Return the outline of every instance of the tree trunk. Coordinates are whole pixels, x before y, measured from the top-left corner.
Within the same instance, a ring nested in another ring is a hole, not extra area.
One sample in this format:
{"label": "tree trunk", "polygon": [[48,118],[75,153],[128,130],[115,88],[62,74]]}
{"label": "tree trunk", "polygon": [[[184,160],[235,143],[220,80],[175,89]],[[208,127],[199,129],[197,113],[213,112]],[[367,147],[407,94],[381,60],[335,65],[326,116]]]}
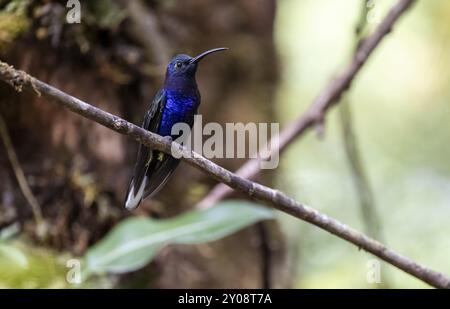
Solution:
{"label": "tree trunk", "polygon": [[[151,99],[162,83],[165,63],[174,53],[195,54],[209,48],[227,46],[232,50],[203,62],[198,71],[197,79],[202,96],[200,111],[204,122],[272,122],[274,113],[273,96],[277,78],[277,64],[272,36],[275,8],[275,0],[245,1],[122,1],[102,0],[93,2],[83,2],[81,24],[66,24],[66,8],[57,1],[32,4],[22,12],[11,13],[23,27],[16,34],[0,22],[0,51],[2,59],[73,95],[136,123],[140,123]],[[40,244],[80,255],[121,219],[130,214],[123,209],[123,202],[136,154],[136,143],[107,129],[42,100],[26,94],[17,95],[8,85],[0,84],[0,113],[4,117],[13,146],[29,184],[41,208],[48,230],[45,238],[37,237],[33,214],[17,183],[6,152],[0,152],[0,227],[19,220],[26,232]],[[186,288],[232,288],[287,287],[290,279],[285,245],[277,221],[255,225],[225,239],[208,244],[193,246],[172,246],[164,249],[151,264],[143,270],[122,277],[118,286]],[[160,217],[173,216],[193,207],[215,182],[185,164],[181,164],[167,186],[152,200],[145,200],[135,213]],[[220,159],[218,163],[234,171],[244,160]],[[266,177],[263,182],[271,184]]]}

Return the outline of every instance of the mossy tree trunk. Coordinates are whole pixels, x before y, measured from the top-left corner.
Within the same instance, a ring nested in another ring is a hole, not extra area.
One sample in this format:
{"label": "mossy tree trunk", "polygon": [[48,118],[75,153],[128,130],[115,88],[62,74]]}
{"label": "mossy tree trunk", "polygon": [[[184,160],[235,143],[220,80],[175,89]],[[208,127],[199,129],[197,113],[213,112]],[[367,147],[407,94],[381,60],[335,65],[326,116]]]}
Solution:
{"label": "mossy tree trunk", "polygon": [[[163,81],[164,61],[177,52],[194,54],[212,47],[227,46],[231,51],[212,60],[204,62],[198,72],[198,81],[202,94],[201,113],[205,122],[273,122],[273,96],[277,78],[277,65],[273,41],[275,0],[245,1],[120,1],[104,0],[82,3],[81,24],[68,24],[65,19],[66,9],[59,1],[32,1],[15,0],[16,6],[0,1],[0,53],[2,59],[71,94],[136,123],[140,123],[150,100]],[[33,215],[16,182],[15,176],[5,152],[0,152],[0,227],[19,220],[28,235],[41,245],[80,254],[101,237],[120,219],[130,215],[121,207],[136,153],[136,143],[109,130],[26,93],[18,95],[5,84],[0,84],[0,113],[4,117],[14,148],[49,229],[45,239],[36,237]],[[288,285],[290,277],[287,267],[286,249],[276,221],[253,226],[223,240],[199,246],[174,246],[167,248],[145,269],[122,277],[119,284],[123,286],[192,288],[197,287],[238,287],[256,288],[264,286],[283,287]],[[161,217],[172,216],[192,207],[215,182],[188,166],[181,164],[170,182],[155,200],[146,200],[136,213]],[[222,160],[217,161],[228,169],[236,169],[244,160]]]}

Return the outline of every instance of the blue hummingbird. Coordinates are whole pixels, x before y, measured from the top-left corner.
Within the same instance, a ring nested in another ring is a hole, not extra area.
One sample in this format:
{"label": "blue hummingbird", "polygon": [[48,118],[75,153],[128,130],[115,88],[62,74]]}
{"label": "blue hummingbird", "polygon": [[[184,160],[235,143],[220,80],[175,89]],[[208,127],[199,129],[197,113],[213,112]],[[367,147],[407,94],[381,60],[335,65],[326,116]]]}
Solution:
{"label": "blue hummingbird", "polygon": [[[177,123],[182,122],[188,124],[191,129],[194,121],[194,116],[197,112],[201,99],[195,77],[199,61],[210,54],[228,49],[226,48],[214,48],[206,51],[195,57],[191,57],[185,54],[180,54],[173,57],[167,67],[164,85],[156,94],[144,118],[142,126],[145,129],[163,136],[168,136],[174,138],[171,133],[172,127]],[[165,185],[178,164],[179,160],[161,152],[149,148],[140,144],[138,150],[137,159],[127,193],[125,203],[125,207],[130,210],[137,208],[143,198],[154,196]]]}

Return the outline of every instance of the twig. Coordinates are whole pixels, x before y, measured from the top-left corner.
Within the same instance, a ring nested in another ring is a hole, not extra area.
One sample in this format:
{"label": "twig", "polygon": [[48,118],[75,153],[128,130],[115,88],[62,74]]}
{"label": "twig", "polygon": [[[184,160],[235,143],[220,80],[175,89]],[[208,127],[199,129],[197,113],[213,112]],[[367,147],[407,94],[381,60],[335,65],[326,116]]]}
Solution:
{"label": "twig", "polygon": [[[111,114],[69,95],[64,92],[11,67],[0,61],[0,79],[12,85],[17,89],[25,88],[32,90],[34,86],[45,97],[52,100],[78,114],[122,134],[133,137],[137,141],[149,147],[181,158],[186,162],[202,171],[213,178],[254,199],[262,201],[275,208],[319,227],[367,251],[419,279],[435,287],[442,288],[450,288],[450,277],[421,265],[406,257],[388,248],[381,243],[326,215],[320,213],[316,210],[298,202],[281,192],[243,178],[227,170],[178,144],[135,125],[115,115]],[[17,79],[11,80],[11,76],[22,76],[20,88],[17,87]]]}
{"label": "twig", "polygon": [[[345,93],[340,101],[339,108],[339,117],[341,124],[341,129],[342,139],[350,171],[354,185],[359,201],[359,206],[365,232],[368,236],[372,237],[386,244],[386,242],[383,236],[381,222],[376,207],[375,198],[366,173],[363,162],[361,153],[359,150],[357,139],[353,124],[353,115],[348,93]],[[363,39],[364,33],[368,25],[369,4],[370,0],[361,0],[361,12],[355,28],[354,36],[355,40],[353,54],[357,51]],[[380,287],[385,288],[389,287],[389,279],[385,273],[383,283]]]}
{"label": "twig", "polygon": [[[358,196],[361,216],[364,226],[364,230],[367,235],[381,242],[386,243],[386,241],[382,232],[382,225],[376,207],[375,198],[366,173],[358,147],[357,141],[353,127],[352,113],[347,95],[344,97],[339,106],[339,112],[342,129],[342,136],[344,147],[357,196]],[[389,277],[385,270],[382,284],[378,288],[388,288],[390,285]]]}
{"label": "twig", "polygon": [[42,236],[40,232],[42,229],[44,223],[40,206],[31,189],[28,183],[13,146],[8,132],[7,127],[2,115],[0,113],[0,134],[4,144],[8,158],[21,190],[24,196],[31,208],[36,224],[39,236]]}
{"label": "twig", "polygon": [[339,108],[342,127],[342,135],[344,146],[353,180],[359,199],[362,217],[365,227],[365,232],[369,235],[383,242],[383,238],[381,234],[381,226],[375,204],[375,199],[366,174],[358,148],[355,133],[354,135],[352,116],[349,101],[342,101]]}
{"label": "twig", "polygon": [[[375,204],[375,200],[363,163],[362,157],[358,147],[357,139],[353,125],[353,116],[347,92],[340,101],[339,110],[342,138],[350,170],[359,201],[362,217],[367,235],[372,237],[380,241],[384,241],[381,230],[381,225]],[[369,0],[362,0],[361,2],[363,5],[360,16],[355,28],[355,38],[354,49],[356,52],[363,38],[363,33],[367,25],[368,3]]]}
{"label": "twig", "polygon": [[[288,125],[279,135],[279,143],[275,143],[271,142],[268,155],[265,151],[259,154],[257,159],[253,159],[249,160],[236,171],[236,174],[243,178],[252,179],[260,173],[260,158],[267,158],[277,152],[282,152],[298,137],[324,119],[327,110],[337,102],[341,96],[350,86],[355,77],[375,49],[381,41],[391,30],[395,23],[399,18],[416,0],[400,0],[389,12],[373,33],[361,42],[360,46],[356,51],[352,62],[346,70],[336,79],[331,82],[320,94],[313,102],[307,111],[301,116]],[[227,196],[233,191],[223,184],[218,184],[198,203],[197,208],[208,208]]]}

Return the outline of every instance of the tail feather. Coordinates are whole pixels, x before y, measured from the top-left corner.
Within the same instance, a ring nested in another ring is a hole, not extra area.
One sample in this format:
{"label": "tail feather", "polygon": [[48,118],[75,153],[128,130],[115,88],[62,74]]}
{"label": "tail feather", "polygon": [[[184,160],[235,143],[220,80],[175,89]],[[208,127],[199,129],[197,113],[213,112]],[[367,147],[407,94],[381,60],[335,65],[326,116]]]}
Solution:
{"label": "tail feather", "polygon": [[148,171],[147,176],[147,184],[144,193],[143,197],[145,198],[149,197],[150,198],[157,194],[164,186],[168,181],[179,163],[179,161],[171,157],[167,157],[155,170]]}
{"label": "tail feather", "polygon": [[134,180],[131,181],[130,186],[128,190],[127,197],[125,202],[125,206],[127,210],[132,210],[136,209],[142,200],[144,196],[144,193],[147,182],[147,177],[144,177],[137,191],[135,188]]}

